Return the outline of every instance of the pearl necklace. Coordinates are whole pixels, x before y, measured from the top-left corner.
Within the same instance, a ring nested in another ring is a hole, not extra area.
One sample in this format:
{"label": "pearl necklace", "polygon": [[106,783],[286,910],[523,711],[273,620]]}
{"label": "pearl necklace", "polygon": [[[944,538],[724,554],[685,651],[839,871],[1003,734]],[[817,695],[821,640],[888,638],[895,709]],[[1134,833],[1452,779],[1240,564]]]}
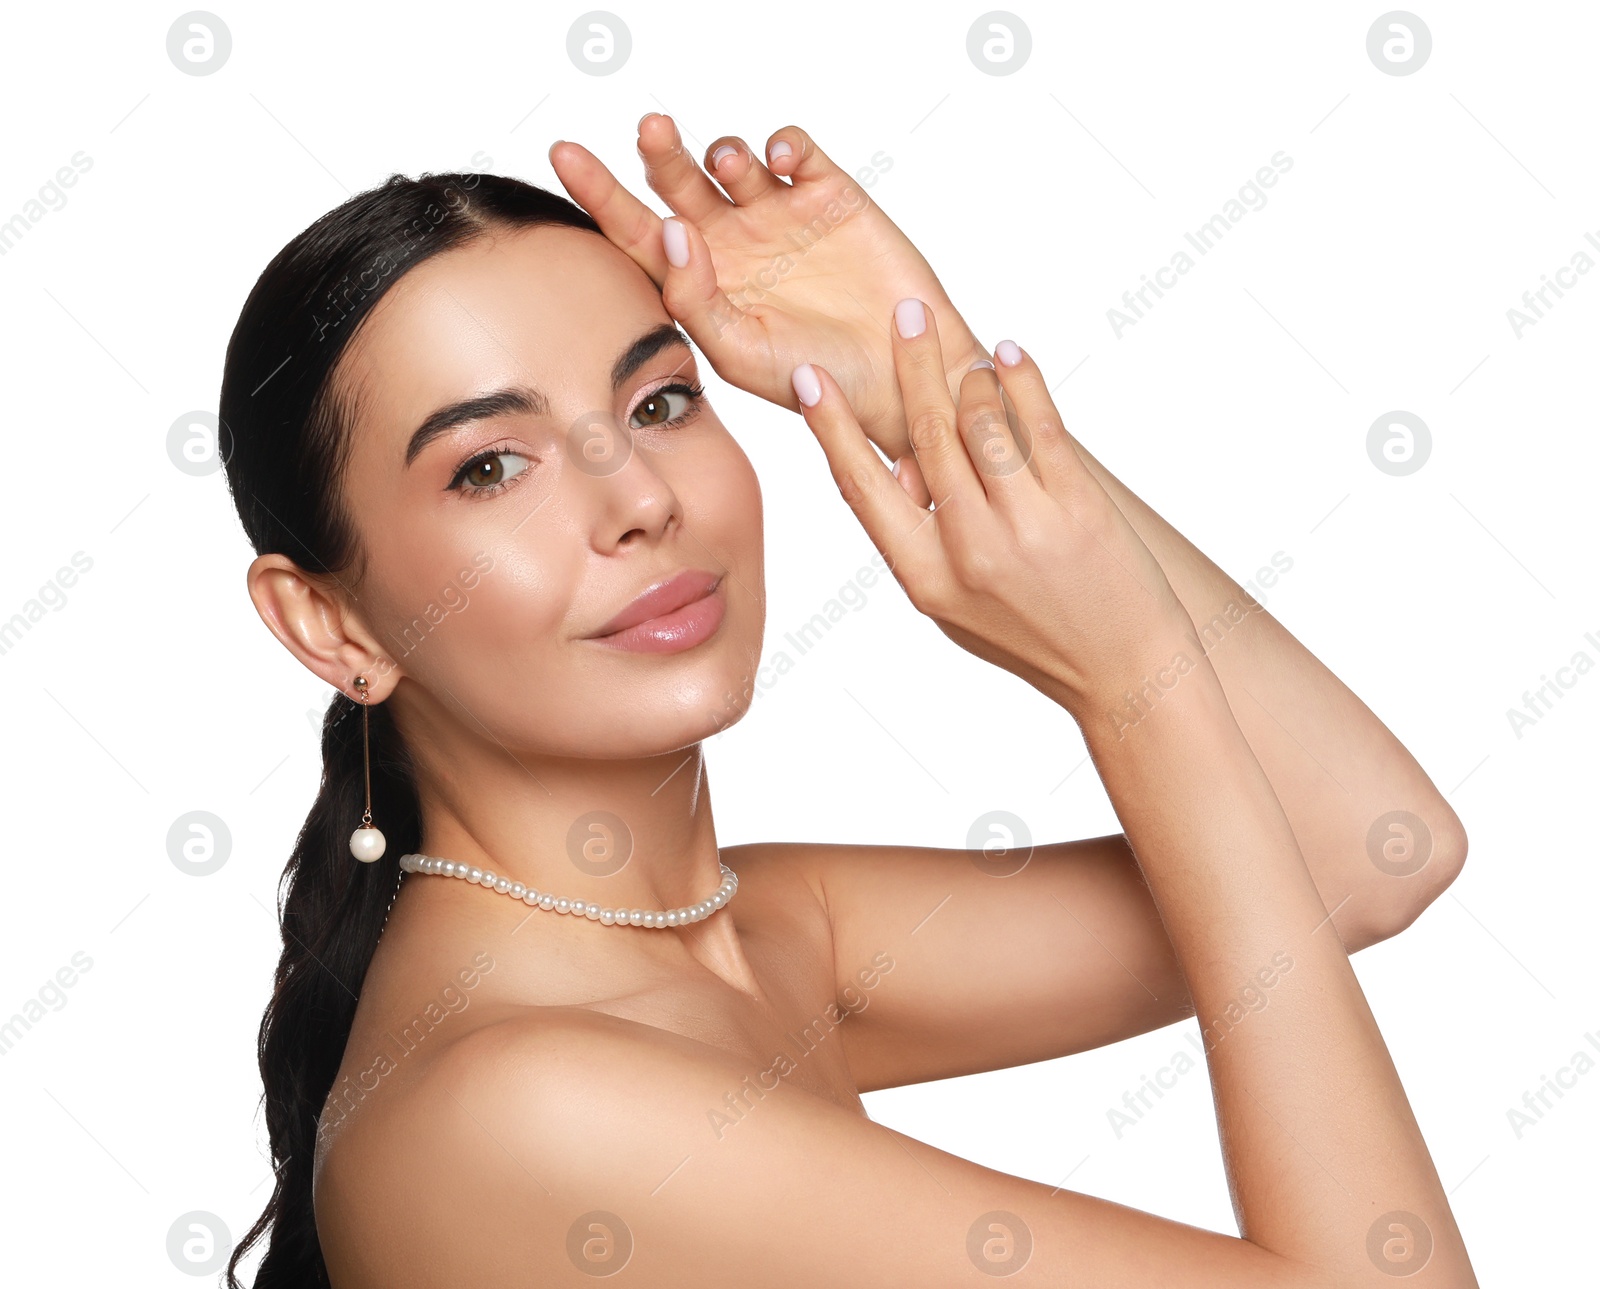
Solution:
{"label": "pearl necklace", "polygon": [[738,877],[729,867],[719,863],[723,879],[715,895],[697,904],[666,910],[616,909],[589,902],[558,897],[497,875],[492,871],[437,857],[411,853],[402,856],[399,862],[402,870],[460,878],[510,896],[532,907],[584,917],[609,925],[630,925],[657,928],[685,925],[702,920],[727,904],[737,890]]}

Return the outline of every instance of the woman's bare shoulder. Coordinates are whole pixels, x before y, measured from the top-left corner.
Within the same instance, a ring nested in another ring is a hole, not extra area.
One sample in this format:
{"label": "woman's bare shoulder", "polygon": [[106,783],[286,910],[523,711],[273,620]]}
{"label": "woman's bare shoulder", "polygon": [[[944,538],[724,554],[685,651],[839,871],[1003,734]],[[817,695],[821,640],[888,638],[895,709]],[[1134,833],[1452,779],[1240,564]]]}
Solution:
{"label": "woman's bare shoulder", "polygon": [[350,1238],[336,1219],[320,1234],[337,1289],[393,1284],[460,1284],[570,1274],[609,1275],[626,1265],[637,1282],[660,1286],[855,1286],[972,1284],[975,1273],[1018,1275],[1022,1284],[1181,1284],[1236,1288],[1321,1285],[1315,1274],[1243,1241],[985,1167],[873,1122],[801,1087],[780,1067],[757,1070],[730,1052],[672,1033],[584,1009],[550,1009],[537,1017],[487,1026],[458,1041],[385,1108],[384,1130],[366,1133],[338,1166],[359,1189],[360,1240]]}

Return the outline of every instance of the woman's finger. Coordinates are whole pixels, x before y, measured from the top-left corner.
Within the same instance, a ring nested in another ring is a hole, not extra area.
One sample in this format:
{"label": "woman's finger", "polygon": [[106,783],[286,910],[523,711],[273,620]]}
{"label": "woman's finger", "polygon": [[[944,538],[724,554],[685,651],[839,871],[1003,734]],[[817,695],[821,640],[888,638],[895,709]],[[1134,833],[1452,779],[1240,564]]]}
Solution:
{"label": "woman's finger", "polygon": [[912,297],[897,303],[891,326],[895,364],[909,439],[936,509],[954,502],[982,500],[985,494],[957,427],[957,410],[949,393],[936,324],[923,302]]}
{"label": "woman's finger", "polygon": [[883,554],[903,587],[906,583],[902,562],[913,553],[910,538],[930,517],[918,508],[876,452],[860,425],[842,391],[825,369],[805,362],[794,369],[791,379],[804,418],[821,445],[840,493],[857,517],[876,549]]}
{"label": "woman's finger", "polygon": [[1027,453],[1043,487],[1059,499],[1065,500],[1076,476],[1085,468],[1066,432],[1042,372],[1028,354],[1012,341],[1005,340],[995,347],[997,378],[1011,402],[1027,442]]}
{"label": "woman's finger", "polygon": [[1006,506],[1013,500],[1019,487],[1038,488],[1038,482],[1028,468],[1028,447],[1014,435],[1004,402],[1004,394],[992,362],[977,359],[964,376],[958,390],[957,424],[961,440],[991,502]]}
{"label": "woman's finger", "polygon": [[858,183],[815,144],[809,133],[793,125],[780,128],[769,138],[766,156],[771,173],[781,178],[791,180],[796,188],[827,181],[839,181],[849,184],[860,194],[863,204],[870,201]]}
{"label": "woman's finger", "polygon": [[920,510],[927,511],[931,504],[932,499],[915,458],[914,453],[908,452],[893,463],[891,470],[898,480],[903,489]]}
{"label": "woman's finger", "polygon": [[650,112],[639,123],[637,149],[645,165],[647,182],[675,212],[703,225],[732,204],[683,147],[681,136],[670,116]]}
{"label": "woman's finger", "polygon": [[662,248],[661,218],[624,187],[600,160],[581,145],[571,141],[559,140],[549,148],[548,158],[561,183],[571,198],[596,220],[607,239],[625,252],[659,287],[668,265]]}
{"label": "woman's finger", "polygon": [[752,206],[781,191],[788,192],[789,185],[774,176],[737,136],[723,136],[707,148],[705,163],[706,171],[719,183],[733,201],[740,206]]}
{"label": "woman's finger", "polygon": [[665,269],[661,284],[661,299],[669,314],[682,325],[696,345],[719,371],[732,367],[733,347],[744,327],[757,327],[761,324],[738,308],[720,287],[708,244],[693,222],[676,215],[662,220],[661,238]]}

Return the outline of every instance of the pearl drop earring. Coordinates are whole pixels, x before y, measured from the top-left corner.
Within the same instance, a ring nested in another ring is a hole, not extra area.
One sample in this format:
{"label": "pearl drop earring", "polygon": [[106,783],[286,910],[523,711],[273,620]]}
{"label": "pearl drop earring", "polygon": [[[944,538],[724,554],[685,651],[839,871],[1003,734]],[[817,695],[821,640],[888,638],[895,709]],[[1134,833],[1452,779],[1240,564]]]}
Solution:
{"label": "pearl drop earring", "polygon": [[363,725],[363,756],[366,805],[360,825],[350,836],[350,848],[352,855],[361,862],[370,863],[381,858],[386,848],[386,840],[383,833],[372,824],[370,776],[370,754],[368,708],[368,682],[365,676],[358,676],[354,682],[362,703]]}

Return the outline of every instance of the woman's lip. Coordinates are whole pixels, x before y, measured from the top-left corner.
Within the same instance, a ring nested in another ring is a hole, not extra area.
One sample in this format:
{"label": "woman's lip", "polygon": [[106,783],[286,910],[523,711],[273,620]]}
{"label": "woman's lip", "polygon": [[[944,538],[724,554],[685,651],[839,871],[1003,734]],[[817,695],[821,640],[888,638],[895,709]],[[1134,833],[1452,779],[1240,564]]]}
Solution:
{"label": "woman's lip", "polygon": [[725,598],[721,593],[722,580],[719,576],[708,592],[688,604],[613,632],[591,638],[599,644],[628,651],[647,653],[672,653],[692,648],[714,634],[722,622],[726,610]]}
{"label": "woman's lip", "polygon": [[721,575],[700,569],[685,569],[637,596],[594,635],[598,637],[613,634],[656,617],[668,614],[709,594],[721,582]]}

